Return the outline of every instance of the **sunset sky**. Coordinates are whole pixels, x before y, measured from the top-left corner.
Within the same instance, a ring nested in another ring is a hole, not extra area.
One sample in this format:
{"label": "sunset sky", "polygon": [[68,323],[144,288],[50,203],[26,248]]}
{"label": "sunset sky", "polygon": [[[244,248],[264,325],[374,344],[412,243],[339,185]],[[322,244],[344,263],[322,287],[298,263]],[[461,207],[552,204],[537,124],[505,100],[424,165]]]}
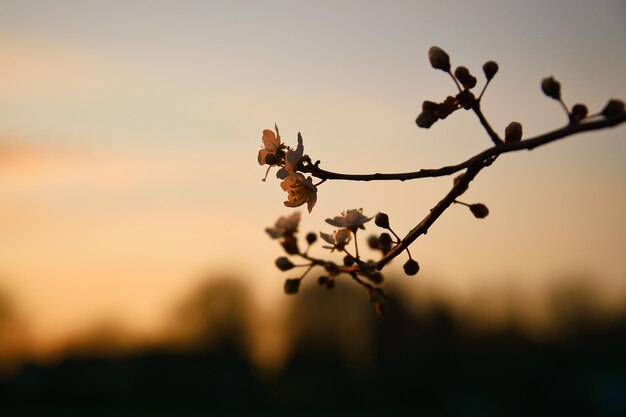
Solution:
{"label": "sunset sky", "polygon": [[[292,146],[301,131],[306,153],[328,170],[355,173],[407,171],[458,163],[491,145],[478,122],[469,112],[459,112],[428,130],[418,129],[414,122],[424,99],[439,101],[455,91],[449,78],[428,64],[428,47],[438,45],[450,54],[453,66],[466,64],[483,83],[481,65],[495,59],[501,67],[483,99],[483,109],[496,130],[502,132],[511,120],[522,122],[526,138],[562,126],[567,120],[559,104],[540,93],[540,79],[552,75],[561,81],[564,100],[570,105],[582,101],[595,113],[611,98],[626,98],[626,4],[623,0],[589,1],[306,1],[27,1],[3,2],[0,8],[0,287],[9,293],[38,339],[57,339],[97,321],[115,320],[134,330],[153,331],[180,297],[206,276],[237,276],[249,282],[260,306],[266,310],[283,303],[282,282],[286,277],[272,265],[281,250],[263,231],[280,216],[293,212],[282,205],[285,196],[273,174],[263,183],[264,168],[255,161],[263,130],[278,124],[284,141]],[[476,220],[463,207],[453,206],[412,249],[424,272],[411,280],[415,290],[438,285],[460,293],[488,287],[535,289],[571,273],[586,277],[617,298],[626,294],[626,126],[580,135],[528,152],[505,155],[477,178],[463,200],[485,203],[492,212],[485,220]],[[303,210],[302,231],[332,231],[323,221],[347,209],[363,207],[365,213],[388,212],[394,229],[403,236],[451,188],[451,177],[400,183],[329,182],[321,185],[312,215]]]}

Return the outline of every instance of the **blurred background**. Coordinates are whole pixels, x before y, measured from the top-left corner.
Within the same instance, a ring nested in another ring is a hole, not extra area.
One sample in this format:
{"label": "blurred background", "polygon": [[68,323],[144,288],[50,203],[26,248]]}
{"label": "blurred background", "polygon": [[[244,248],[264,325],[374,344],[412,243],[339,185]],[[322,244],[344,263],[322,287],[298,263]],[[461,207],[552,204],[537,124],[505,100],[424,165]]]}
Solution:
{"label": "blurred background", "polygon": [[[295,145],[297,132],[303,133],[305,152],[327,169],[347,173],[400,172],[459,163],[491,144],[474,115],[462,111],[424,131],[413,123],[423,100],[440,101],[455,90],[450,78],[430,67],[426,51],[435,44],[449,52],[453,66],[465,65],[483,82],[481,64],[492,59],[501,65],[483,100],[483,111],[500,134],[513,119],[523,124],[526,138],[563,126],[567,120],[559,104],[540,93],[540,79],[553,74],[561,83],[566,104],[585,103],[594,114],[611,98],[626,98],[626,5],[623,0],[583,1],[395,1],[386,3],[365,1],[149,1],[26,1],[0,3],[0,405],[15,416],[55,409],[62,415],[100,410],[103,415],[201,415],[205,413],[296,413],[377,414],[382,410],[433,415],[524,415],[533,414],[626,415],[626,243],[625,128],[578,135],[531,152],[504,155],[478,178],[463,198],[488,205],[491,215],[478,221],[462,206],[453,206],[411,249],[423,269],[412,279],[401,274],[402,259],[389,267],[384,287],[392,296],[386,316],[378,317],[363,291],[345,279],[331,292],[317,285],[315,273],[304,281],[299,295],[283,295],[285,277],[273,264],[283,251],[263,230],[292,211],[283,206],[285,196],[272,172],[264,184],[265,169],[256,162],[263,130],[278,124],[284,143]],[[324,220],[350,208],[363,208],[365,215],[389,212],[393,229],[403,236],[450,189],[451,177],[400,183],[323,183],[312,215],[302,210],[301,232],[332,232]],[[318,243],[312,253],[326,255]]]}

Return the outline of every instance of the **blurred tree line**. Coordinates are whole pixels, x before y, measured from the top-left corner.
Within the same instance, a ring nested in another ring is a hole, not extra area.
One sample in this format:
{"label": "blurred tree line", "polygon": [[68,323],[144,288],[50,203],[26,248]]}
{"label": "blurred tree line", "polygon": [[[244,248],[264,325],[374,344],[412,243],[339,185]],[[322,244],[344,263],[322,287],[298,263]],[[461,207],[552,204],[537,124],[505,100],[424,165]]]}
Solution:
{"label": "blurred tree line", "polygon": [[[82,343],[70,348],[54,363],[26,361],[16,371],[0,375],[0,415],[111,415],[321,415],[350,415],[525,416],[529,415],[626,416],[626,312],[598,318],[592,293],[581,288],[562,288],[550,297],[560,330],[543,339],[531,337],[512,321],[498,327],[480,330],[448,303],[435,299],[416,308],[402,296],[406,291],[393,292],[387,314],[378,318],[362,293],[352,286],[339,284],[331,291],[321,287],[305,287],[284,313],[285,334],[290,349],[280,370],[269,375],[255,367],[250,354],[256,312],[246,287],[232,278],[205,282],[176,308],[164,342],[138,348],[117,350],[114,355],[102,347],[119,338],[119,333],[100,327],[91,343]],[[0,302],[0,342],[9,322],[8,301]]]}

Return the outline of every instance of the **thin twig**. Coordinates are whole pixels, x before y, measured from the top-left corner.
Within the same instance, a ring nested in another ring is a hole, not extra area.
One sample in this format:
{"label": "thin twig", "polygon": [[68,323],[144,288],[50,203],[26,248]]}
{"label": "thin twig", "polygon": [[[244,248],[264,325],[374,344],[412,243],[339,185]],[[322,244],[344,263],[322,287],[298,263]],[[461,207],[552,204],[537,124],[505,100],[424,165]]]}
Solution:
{"label": "thin twig", "polygon": [[486,150],[459,164],[433,169],[422,169],[414,172],[396,173],[350,174],[339,173],[325,170],[314,164],[305,164],[300,171],[309,173],[315,177],[323,179],[358,181],[377,181],[394,180],[403,181],[421,178],[430,178],[451,175],[469,167],[473,164],[501,154],[521,150],[531,150],[539,146],[579,133],[613,127],[626,122],[626,112],[611,117],[577,124],[571,124],[551,132],[517,142],[500,143]]}
{"label": "thin twig", "polygon": [[472,109],[478,118],[479,118],[480,122],[487,132],[493,143],[496,145],[503,143],[503,141],[490,125],[486,119],[480,107],[480,101],[476,100],[473,104]]}

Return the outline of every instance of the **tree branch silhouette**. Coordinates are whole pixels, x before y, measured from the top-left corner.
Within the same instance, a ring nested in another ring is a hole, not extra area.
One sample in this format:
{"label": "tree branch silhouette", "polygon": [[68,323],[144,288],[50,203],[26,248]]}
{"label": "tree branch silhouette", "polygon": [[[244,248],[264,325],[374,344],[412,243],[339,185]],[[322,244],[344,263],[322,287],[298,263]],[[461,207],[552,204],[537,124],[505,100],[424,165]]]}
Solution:
{"label": "tree branch silhouette", "polygon": [[[452,204],[466,205],[476,218],[485,218],[490,210],[482,203],[468,204],[457,199],[468,190],[470,184],[482,170],[491,165],[503,154],[525,150],[531,150],[577,134],[611,128],[626,122],[625,102],[612,98],[601,111],[589,116],[585,104],[575,104],[570,110],[561,97],[561,84],[552,77],[543,78],[541,88],[545,95],[559,102],[570,122],[562,127],[531,138],[523,138],[522,125],[514,120],[506,127],[503,139],[496,133],[481,110],[481,101],[488,85],[498,71],[498,63],[487,61],[483,66],[486,82],[477,99],[471,91],[478,81],[465,67],[459,66],[452,72],[449,57],[445,51],[435,46],[429,49],[429,59],[432,67],[449,74],[459,92],[454,96],[448,96],[441,102],[425,101],[415,123],[421,128],[429,128],[438,121],[445,119],[458,110],[472,110],[494,145],[458,164],[438,168],[396,173],[351,174],[330,171],[320,168],[320,161],[313,162],[304,152],[302,136],[298,132],[298,146],[294,149],[282,144],[279,131],[263,130],[264,148],[259,151],[258,164],[278,167],[277,177],[283,180],[280,187],[287,193],[286,207],[297,207],[306,204],[310,213],[317,200],[317,187],[329,180],[362,181],[403,181],[446,176],[458,173],[449,192],[431,209],[425,217],[402,238],[391,229],[388,214],[377,213],[374,224],[387,231],[368,239],[369,246],[381,252],[382,256],[376,261],[360,258],[357,234],[373,217],[367,217],[359,210],[351,209],[325,222],[339,229],[331,234],[320,232],[320,236],[327,244],[324,248],[345,254],[342,264],[309,255],[309,248],[318,240],[315,233],[306,234],[307,250],[300,251],[297,236],[300,217],[299,212],[287,217],[281,217],[272,228],[265,229],[271,237],[278,240],[289,256],[298,256],[305,260],[304,265],[295,265],[286,256],[276,259],[276,266],[284,272],[297,267],[308,267],[299,277],[286,279],[284,289],[287,294],[297,293],[302,279],[316,267],[324,269],[326,273],[318,278],[318,283],[332,290],[336,276],[347,274],[358,284],[367,290],[371,301],[376,304],[377,312],[383,312],[386,295],[378,285],[383,282],[382,269],[405,250],[409,258],[403,266],[406,275],[415,275],[419,270],[419,264],[412,257],[408,247],[418,238],[427,233],[429,229]],[[354,253],[346,248],[354,240]],[[314,185],[312,177],[322,180]]]}
{"label": "tree branch silhouette", "polygon": [[398,173],[348,174],[330,171],[319,168],[319,164],[306,161],[302,166],[301,172],[309,173],[316,178],[327,180],[372,181],[385,181],[394,180],[403,181],[424,178],[431,178],[451,175],[468,168],[477,162],[502,154],[522,150],[532,150],[538,147],[576,134],[614,127],[626,121],[626,112],[602,119],[583,123],[569,124],[559,129],[549,132],[518,142],[501,142],[492,147],[485,150],[465,161],[458,164],[434,169],[421,169],[417,171]]}

